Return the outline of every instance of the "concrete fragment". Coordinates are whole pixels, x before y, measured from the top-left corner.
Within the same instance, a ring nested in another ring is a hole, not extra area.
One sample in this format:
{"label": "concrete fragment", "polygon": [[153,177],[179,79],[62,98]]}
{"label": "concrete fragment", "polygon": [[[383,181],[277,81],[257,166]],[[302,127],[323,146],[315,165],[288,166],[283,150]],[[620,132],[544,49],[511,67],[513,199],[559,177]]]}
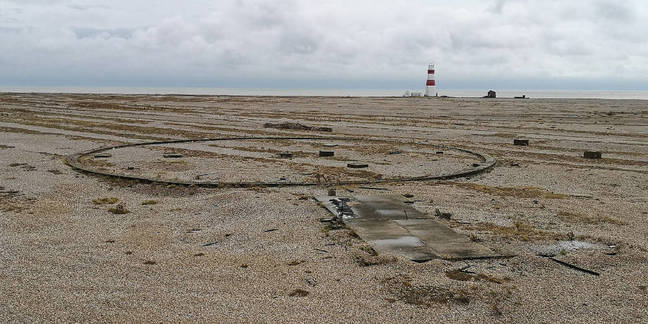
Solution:
{"label": "concrete fragment", "polygon": [[319,156],[322,157],[330,157],[334,156],[334,151],[319,151]]}
{"label": "concrete fragment", "polygon": [[528,146],[529,144],[529,140],[527,139],[514,139],[513,141],[513,145],[520,146]]}

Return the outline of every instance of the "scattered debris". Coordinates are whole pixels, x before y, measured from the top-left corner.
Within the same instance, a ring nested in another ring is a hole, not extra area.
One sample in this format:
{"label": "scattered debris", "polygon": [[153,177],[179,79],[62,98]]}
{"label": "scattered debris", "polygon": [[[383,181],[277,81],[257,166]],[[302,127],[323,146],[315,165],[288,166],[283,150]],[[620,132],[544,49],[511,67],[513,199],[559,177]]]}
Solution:
{"label": "scattered debris", "polygon": [[513,145],[520,146],[528,146],[529,144],[529,140],[527,139],[514,139],[513,141]]}
{"label": "scattered debris", "polygon": [[321,127],[309,126],[298,123],[292,122],[286,122],[282,123],[264,123],[264,128],[284,129],[297,130],[320,131],[325,132],[332,132],[332,128],[328,127]]}
{"label": "scattered debris", "polygon": [[444,151],[436,151],[436,154],[444,154]]}
{"label": "scattered debris", "polygon": [[406,193],[408,194],[403,194],[403,197],[408,198],[412,198],[415,196],[412,194]]}
{"label": "scattered debris", "polygon": [[282,152],[277,155],[281,158],[291,159],[293,157],[293,153],[287,152]]}
{"label": "scattered debris", "polygon": [[328,191],[328,196],[336,196],[336,190],[333,188],[329,188]]}
{"label": "scattered debris", "polygon": [[114,214],[126,214],[130,213],[130,211],[126,209],[124,205],[122,204],[118,204],[118,205],[114,207],[109,209],[108,211]]}
{"label": "scattered debris", "polygon": [[502,279],[494,276],[481,273],[478,274],[473,272],[467,271],[461,271],[466,268],[465,266],[464,268],[447,271],[445,276],[453,280],[464,281],[486,281],[495,283],[500,284],[504,283],[507,279]]}
{"label": "scattered debris", "polygon": [[452,213],[448,212],[445,212],[440,209],[441,208],[436,207],[435,210],[435,215],[440,218],[448,220],[450,220],[452,216]]}
{"label": "scattered debris", "polygon": [[589,159],[601,159],[602,157],[602,152],[598,151],[585,151],[583,155],[584,158]]}
{"label": "scattered debris", "polygon": [[266,230],[263,232],[271,232],[279,230],[276,228],[273,228],[271,229]]}
{"label": "scattered debris", "polygon": [[166,158],[182,158],[183,156],[182,154],[174,153],[167,153],[163,154],[163,157]]}
{"label": "scattered debris", "polygon": [[295,266],[301,264],[305,262],[304,260],[296,260],[289,262],[288,265],[291,266]]}
{"label": "scattered debris", "polygon": [[153,205],[158,204],[158,201],[156,200],[147,200],[141,203],[143,204],[140,205]]}
{"label": "scattered debris", "polygon": [[575,265],[568,263],[564,261],[559,260],[553,257],[549,257],[549,259],[567,267],[572,268],[572,269],[586,273],[597,276],[600,276],[600,273],[594,271],[579,267]]}
{"label": "scattered debris", "polygon": [[393,155],[402,154],[402,151],[398,150],[395,150],[390,152],[387,154]]}
{"label": "scattered debris", "polygon": [[157,262],[150,260],[148,260],[143,263],[146,265],[155,265],[156,263]]}
{"label": "scattered debris", "polygon": [[214,241],[214,242],[207,243],[202,245],[204,247],[212,246],[217,244],[219,243],[218,241]]}

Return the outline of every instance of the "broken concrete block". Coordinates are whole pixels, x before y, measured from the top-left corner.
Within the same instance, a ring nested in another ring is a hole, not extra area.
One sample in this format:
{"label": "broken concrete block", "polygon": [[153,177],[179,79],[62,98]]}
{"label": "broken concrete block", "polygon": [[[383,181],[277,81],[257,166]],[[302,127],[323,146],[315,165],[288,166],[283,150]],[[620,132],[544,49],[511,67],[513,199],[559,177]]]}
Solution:
{"label": "broken concrete block", "polygon": [[584,158],[589,159],[601,159],[602,157],[602,152],[598,151],[585,151],[583,155]]}
{"label": "broken concrete block", "polygon": [[349,168],[367,168],[369,164],[361,163],[353,162],[355,163],[348,163],[347,166]]}

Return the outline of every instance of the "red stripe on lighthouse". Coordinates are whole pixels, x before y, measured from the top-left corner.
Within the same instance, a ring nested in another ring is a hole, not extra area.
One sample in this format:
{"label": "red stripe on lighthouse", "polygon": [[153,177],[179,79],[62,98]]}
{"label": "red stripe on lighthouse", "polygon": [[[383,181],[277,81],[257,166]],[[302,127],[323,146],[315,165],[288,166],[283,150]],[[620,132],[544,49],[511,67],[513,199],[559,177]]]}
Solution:
{"label": "red stripe on lighthouse", "polygon": [[435,86],[435,80],[427,80],[426,85],[427,86]]}
{"label": "red stripe on lighthouse", "polygon": [[428,70],[428,74],[434,74],[435,72],[435,70]]}

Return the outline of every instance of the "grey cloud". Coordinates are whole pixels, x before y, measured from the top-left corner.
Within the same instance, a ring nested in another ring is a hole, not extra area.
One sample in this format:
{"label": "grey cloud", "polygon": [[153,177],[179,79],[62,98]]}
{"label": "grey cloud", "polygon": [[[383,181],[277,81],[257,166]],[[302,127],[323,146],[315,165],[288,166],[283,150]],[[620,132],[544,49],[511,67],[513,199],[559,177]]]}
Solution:
{"label": "grey cloud", "polygon": [[[517,1],[498,0],[489,2],[466,0],[453,2],[414,0],[406,6],[380,0],[361,0],[351,3],[341,0],[318,2],[299,0],[277,2],[268,0],[226,0],[217,2],[202,0],[180,3],[171,0],[137,1],[113,0],[107,8],[102,1],[40,1],[11,2],[12,11],[0,11],[0,19],[14,19],[11,23],[0,25],[0,42],[14,51],[0,51],[0,61],[9,63],[0,66],[0,82],[9,83],[27,74],[35,80],[61,78],[61,82],[89,79],[100,75],[107,80],[122,80],[131,75],[144,80],[153,79],[182,84],[194,80],[221,85],[233,80],[320,80],[375,80],[376,84],[392,80],[418,80],[427,63],[436,60],[440,77],[457,80],[470,80],[495,77],[505,72],[508,79],[522,79],[540,75],[547,78],[577,77],[610,78],[620,71],[627,77],[646,80],[648,64],[640,54],[648,52],[648,46],[644,42],[648,21],[645,17],[648,6],[639,0],[621,3],[606,1]],[[603,69],[604,64],[617,67],[613,70]]]}

